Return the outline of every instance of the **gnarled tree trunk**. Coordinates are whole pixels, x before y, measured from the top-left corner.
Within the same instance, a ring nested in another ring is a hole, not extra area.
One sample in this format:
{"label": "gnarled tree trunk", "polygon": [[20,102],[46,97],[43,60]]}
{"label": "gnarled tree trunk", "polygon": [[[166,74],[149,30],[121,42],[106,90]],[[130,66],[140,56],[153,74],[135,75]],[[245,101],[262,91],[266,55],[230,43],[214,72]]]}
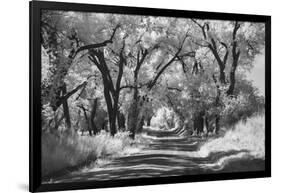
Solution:
{"label": "gnarled tree trunk", "polygon": [[151,126],[151,122],[152,116],[147,116],[146,123],[147,121],[147,126],[150,127]]}
{"label": "gnarled tree trunk", "polygon": [[133,97],[133,101],[130,107],[129,111],[128,122],[128,126],[130,133],[130,138],[134,139],[137,127],[138,117],[139,113],[138,102],[138,90],[137,85],[135,82],[135,87],[133,93],[134,91]]}
{"label": "gnarled tree trunk", "polygon": [[98,132],[98,129],[94,121],[95,116],[98,104],[98,98],[96,98],[95,97],[94,102],[92,106],[90,117],[90,125],[91,131],[92,129],[95,136]]}
{"label": "gnarled tree trunk", "polygon": [[235,22],[235,24],[233,32],[233,37],[232,56],[233,59],[230,74],[230,85],[227,91],[227,94],[228,96],[233,95],[234,90],[235,86],[235,74],[238,64],[239,57],[240,55],[240,50],[236,47],[238,47],[236,37],[237,32],[240,27],[240,23],[239,25],[238,22]]}
{"label": "gnarled tree trunk", "polygon": [[126,120],[124,114],[119,110],[117,111],[117,115],[118,129],[121,130],[125,130],[125,124]]}
{"label": "gnarled tree trunk", "polygon": [[[66,124],[67,130],[68,132],[72,132],[71,129],[71,122],[69,110],[67,99],[64,99],[62,103],[63,105],[63,109],[65,121],[65,126]],[[67,92],[66,88],[66,84],[64,84],[62,88],[62,93],[64,96]]]}
{"label": "gnarled tree trunk", "polygon": [[196,134],[198,135],[200,134],[203,133],[204,125],[204,120],[203,115],[204,117],[204,113],[205,112],[202,111],[194,113],[193,124],[193,130],[198,133]]}

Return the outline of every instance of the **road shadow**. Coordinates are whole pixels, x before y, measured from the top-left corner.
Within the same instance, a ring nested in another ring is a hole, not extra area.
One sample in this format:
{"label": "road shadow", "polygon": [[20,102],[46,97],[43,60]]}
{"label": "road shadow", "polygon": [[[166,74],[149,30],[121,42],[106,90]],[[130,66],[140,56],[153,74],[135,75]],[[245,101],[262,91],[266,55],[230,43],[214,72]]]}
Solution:
{"label": "road shadow", "polygon": [[[185,138],[179,137],[177,138],[175,133],[170,131],[162,131],[145,129],[149,134],[157,138],[151,140],[149,145],[142,152],[126,156],[115,158],[108,163],[99,168],[90,167],[79,171],[69,173],[51,180],[54,182],[75,182],[91,180],[92,181],[115,180],[122,179],[173,176],[213,173],[232,172],[264,170],[264,160],[255,159],[247,157],[243,158],[239,157],[239,155],[249,153],[245,150],[237,151],[232,150],[225,152],[213,152],[208,155],[200,155],[199,149],[202,142],[207,140],[196,136],[192,136]],[[235,157],[239,159],[234,159],[230,162],[225,160]]]}

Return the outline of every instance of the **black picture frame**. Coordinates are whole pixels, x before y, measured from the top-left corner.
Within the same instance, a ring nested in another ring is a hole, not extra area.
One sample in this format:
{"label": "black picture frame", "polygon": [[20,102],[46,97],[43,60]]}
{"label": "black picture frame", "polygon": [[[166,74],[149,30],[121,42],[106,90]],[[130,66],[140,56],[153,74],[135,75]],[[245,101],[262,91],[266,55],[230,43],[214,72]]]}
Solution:
{"label": "black picture frame", "polygon": [[[31,1],[29,3],[30,19],[29,17],[30,25],[30,75],[29,79],[30,91],[29,103],[30,113],[29,118],[30,128],[29,132],[30,141],[29,150],[30,158],[29,166],[30,170],[29,179],[29,192],[72,190],[95,188],[103,188],[146,185],[191,182],[223,180],[253,178],[271,177],[271,17],[263,15],[254,15],[210,12],[192,11],[177,10],[133,7],[100,5],[72,3]],[[131,179],[111,181],[103,181],[92,183],[92,181],[71,183],[45,184],[41,183],[41,113],[41,103],[40,99],[41,91],[41,56],[40,33],[40,12],[42,9],[90,12],[117,13],[122,14],[145,15],[157,16],[188,17],[203,19],[236,20],[243,21],[264,22],[266,27],[265,65],[266,63],[265,72],[265,113],[266,129],[265,142],[266,146],[265,159],[265,170],[256,172],[244,172],[230,173],[210,174],[186,176],[161,177],[157,178],[149,178]]]}

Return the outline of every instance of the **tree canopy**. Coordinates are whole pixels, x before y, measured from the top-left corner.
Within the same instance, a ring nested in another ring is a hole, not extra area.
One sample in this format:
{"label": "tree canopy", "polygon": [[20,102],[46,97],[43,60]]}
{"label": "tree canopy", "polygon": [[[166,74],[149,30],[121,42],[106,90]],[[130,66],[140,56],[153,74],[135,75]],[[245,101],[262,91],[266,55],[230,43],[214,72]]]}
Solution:
{"label": "tree canopy", "polygon": [[[162,106],[171,109],[182,123],[189,120],[190,128],[199,113],[215,117],[217,130],[229,117],[236,115],[238,120],[244,116],[249,116],[263,106],[264,100],[252,83],[244,75],[253,68],[255,58],[264,49],[265,27],[263,23],[232,21],[204,20],[199,19],[125,15],[97,13],[55,11],[43,11],[41,21],[42,67],[42,111],[44,126],[57,129],[62,127],[71,132],[82,127],[95,133],[108,125],[110,133],[114,135],[122,128],[130,131],[133,137],[141,128],[144,121],[150,123],[151,119]],[[239,108],[240,112],[234,112]]]}

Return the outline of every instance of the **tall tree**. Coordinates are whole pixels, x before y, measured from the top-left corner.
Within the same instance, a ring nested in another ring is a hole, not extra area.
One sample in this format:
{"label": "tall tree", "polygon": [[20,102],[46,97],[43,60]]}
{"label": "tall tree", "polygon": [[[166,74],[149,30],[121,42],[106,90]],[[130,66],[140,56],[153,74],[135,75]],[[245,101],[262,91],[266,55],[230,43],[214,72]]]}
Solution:
{"label": "tall tree", "polygon": [[[201,33],[201,38],[196,34],[194,35],[193,42],[199,48],[208,48],[211,52],[215,60],[219,70],[219,76],[218,81],[215,74],[211,75],[217,88],[217,96],[215,101],[215,105],[219,108],[221,96],[223,94],[230,96],[234,94],[235,84],[235,75],[241,56],[241,50],[243,53],[243,67],[251,66],[254,57],[259,53],[259,49],[256,45],[261,43],[263,38],[259,36],[261,36],[259,32],[255,30],[263,27],[259,24],[252,24],[250,26],[246,23],[236,21],[232,22],[205,21],[201,21],[193,19],[191,20]],[[217,131],[219,128],[219,115],[217,115],[216,122]],[[226,77],[226,69],[229,69],[229,78]],[[248,29],[241,27],[246,25]],[[252,44],[255,45],[253,48]],[[239,34],[239,30],[241,31]]]}
{"label": "tall tree", "polygon": [[[41,42],[49,58],[49,69],[46,69],[49,71],[48,76],[43,81],[42,89],[43,93],[42,92],[43,103],[49,102],[55,114],[56,110],[63,104],[63,109],[66,126],[68,129],[68,131],[71,131],[71,123],[69,109],[67,102],[68,98],[74,94],[80,89],[86,85],[88,81],[85,81],[74,89],[67,93],[67,88],[66,84],[64,80],[73,61],[75,57],[76,48],[79,46],[80,42],[77,33],[76,29],[69,30],[69,35],[63,33],[59,26],[63,22],[64,14],[61,12],[44,11],[42,15],[41,22]],[[64,42],[69,42],[71,46],[65,46]],[[56,119],[56,116],[53,117]]]}

